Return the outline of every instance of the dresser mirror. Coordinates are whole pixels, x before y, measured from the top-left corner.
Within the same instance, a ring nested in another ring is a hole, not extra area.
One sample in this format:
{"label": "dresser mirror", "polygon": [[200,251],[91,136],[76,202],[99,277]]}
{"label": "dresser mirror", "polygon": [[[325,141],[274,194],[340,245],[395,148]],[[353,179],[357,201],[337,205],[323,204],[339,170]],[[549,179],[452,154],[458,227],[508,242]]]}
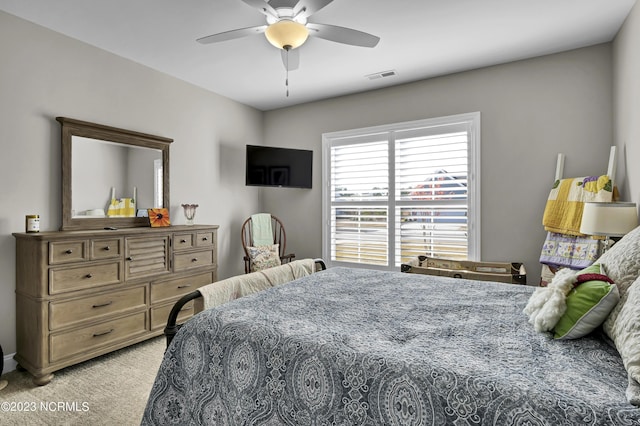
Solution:
{"label": "dresser mirror", "polygon": [[114,228],[125,228],[149,226],[148,218],[143,216],[148,208],[169,207],[169,149],[172,139],[61,117],[55,118],[62,126],[62,230],[72,230]]}

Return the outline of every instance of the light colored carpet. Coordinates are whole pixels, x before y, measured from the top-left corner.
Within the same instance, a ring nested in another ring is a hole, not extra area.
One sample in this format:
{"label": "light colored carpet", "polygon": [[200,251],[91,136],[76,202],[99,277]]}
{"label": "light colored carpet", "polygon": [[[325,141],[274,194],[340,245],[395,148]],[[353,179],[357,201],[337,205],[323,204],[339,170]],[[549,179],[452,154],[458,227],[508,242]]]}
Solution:
{"label": "light colored carpet", "polygon": [[56,372],[52,381],[46,386],[37,386],[32,383],[32,376],[26,372],[13,371],[2,376],[2,380],[8,380],[8,386],[0,391],[0,425],[139,425],[141,420],[149,393],[162,359],[165,347],[165,338],[161,336],[138,344]]}

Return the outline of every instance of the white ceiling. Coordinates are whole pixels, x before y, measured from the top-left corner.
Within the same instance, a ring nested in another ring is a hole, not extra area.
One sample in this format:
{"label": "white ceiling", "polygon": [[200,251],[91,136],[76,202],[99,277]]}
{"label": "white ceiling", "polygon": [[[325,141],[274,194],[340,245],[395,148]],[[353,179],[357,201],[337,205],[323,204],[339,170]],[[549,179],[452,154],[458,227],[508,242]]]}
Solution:
{"label": "white ceiling", "polygon": [[[348,27],[377,35],[382,41],[373,49],[343,45],[312,37],[300,49],[300,68],[289,74],[290,96],[285,97],[285,72],[279,52],[260,35],[205,46],[196,42],[197,38],[224,31],[265,24],[264,16],[240,0],[0,0],[0,9],[12,14],[261,110],[266,110],[414,81],[422,79],[612,41],[636,0],[336,0],[312,16],[308,21]],[[366,75],[395,69],[397,76],[371,80]]]}

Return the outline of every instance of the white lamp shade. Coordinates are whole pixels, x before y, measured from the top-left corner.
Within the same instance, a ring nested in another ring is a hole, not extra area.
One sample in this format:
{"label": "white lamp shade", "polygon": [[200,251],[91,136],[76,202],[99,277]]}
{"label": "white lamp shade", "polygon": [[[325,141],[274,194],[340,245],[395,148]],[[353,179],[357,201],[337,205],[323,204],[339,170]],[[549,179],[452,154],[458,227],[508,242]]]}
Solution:
{"label": "white lamp shade", "polygon": [[612,237],[622,236],[629,232],[638,226],[637,209],[635,203],[595,203],[587,202],[584,206],[580,230],[581,233],[588,235],[607,236]]}
{"label": "white lamp shade", "polygon": [[293,49],[297,48],[307,40],[309,33],[307,28],[303,25],[297,22],[289,20],[282,20],[270,25],[265,31],[265,35],[268,41],[277,48],[284,49],[288,46],[288,48]]}

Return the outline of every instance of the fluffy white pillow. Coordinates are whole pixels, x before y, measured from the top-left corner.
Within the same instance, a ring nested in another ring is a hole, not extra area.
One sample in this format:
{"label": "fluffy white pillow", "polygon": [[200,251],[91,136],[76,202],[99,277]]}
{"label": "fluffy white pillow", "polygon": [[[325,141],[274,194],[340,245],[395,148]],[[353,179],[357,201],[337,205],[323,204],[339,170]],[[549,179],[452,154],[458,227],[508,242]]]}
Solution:
{"label": "fluffy white pillow", "polygon": [[577,276],[575,271],[568,269],[561,269],[554,277],[547,287],[538,287],[530,297],[528,302],[523,311],[529,317],[529,321],[534,327],[537,332],[544,332],[552,330],[565,312],[567,307],[566,302],[566,297],[573,287],[573,285],[577,280]]}

